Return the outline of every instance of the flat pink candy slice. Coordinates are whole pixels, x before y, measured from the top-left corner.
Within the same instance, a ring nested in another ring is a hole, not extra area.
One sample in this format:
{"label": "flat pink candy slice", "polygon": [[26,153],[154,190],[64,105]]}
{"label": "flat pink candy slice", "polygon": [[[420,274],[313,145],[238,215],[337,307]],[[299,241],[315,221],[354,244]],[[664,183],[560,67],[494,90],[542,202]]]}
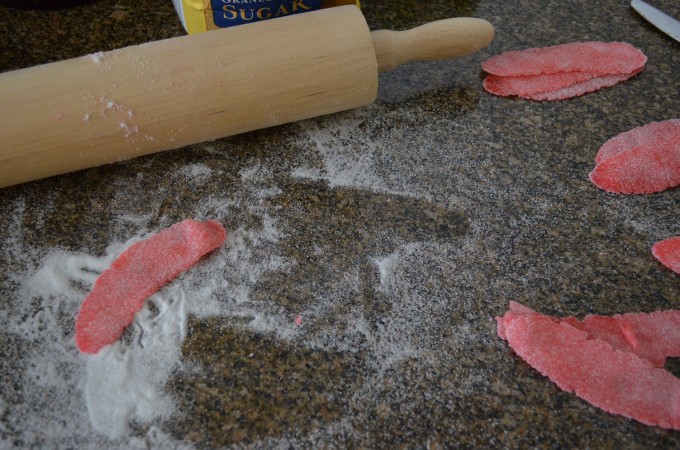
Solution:
{"label": "flat pink candy slice", "polygon": [[566,99],[580,96],[590,92],[593,92],[603,88],[610,87],[628,79],[637,74],[637,73],[600,76],[585,81],[551,91],[536,93],[523,96],[525,98],[541,101],[553,101]]}
{"label": "flat pink candy slice", "polygon": [[[629,314],[610,317],[600,316],[589,316],[582,322],[573,318],[559,319],[539,314],[521,305],[511,302],[510,310],[502,317],[497,319],[499,336],[506,339],[515,352],[539,372],[548,377],[564,390],[571,391],[592,404],[611,413],[623,415],[649,425],[656,425],[666,428],[680,429],[680,380],[662,368],[658,367],[658,361],[680,353],[680,311],[666,311],[649,314]],[[657,360],[657,366],[644,355],[650,355]]]}
{"label": "flat pink candy slice", "polygon": [[600,75],[606,75],[638,72],[645,65],[647,58],[642,52],[629,44],[620,42],[591,42],[570,43],[541,48],[531,48],[524,50],[507,52],[493,57],[483,63],[482,68],[487,73],[500,76],[515,76],[549,74],[568,72],[589,72]]}
{"label": "flat pink candy slice", "polygon": [[483,69],[489,74],[483,82],[484,89],[495,95],[506,96],[514,95],[533,100],[544,101],[555,101],[579,96],[606,87],[610,87],[635,75],[643,69],[647,59],[645,55],[637,49],[626,43],[584,42],[578,42],[549,47],[507,52],[491,58],[482,64]]}
{"label": "flat pink candy slice", "polygon": [[[610,316],[588,315],[581,321],[573,317],[559,318],[551,317],[552,321],[565,323],[588,333],[588,338],[604,340],[617,349],[633,353],[651,362],[658,367],[663,367],[667,357],[680,357],[680,310],[670,310],[647,313],[632,313]],[[499,338],[506,339],[504,332],[505,323],[520,315],[539,314],[532,309],[511,300],[509,310],[503,317],[497,318]]]}
{"label": "flat pink candy slice", "polygon": [[617,349],[633,353],[649,361],[657,367],[663,367],[667,357],[680,357],[680,311],[671,310],[648,313],[632,313],[610,317],[595,315],[586,316],[581,323],[573,318],[564,319],[564,321],[588,333],[589,337],[604,340]]}
{"label": "flat pink candy slice", "polygon": [[596,167],[589,175],[590,180],[599,188],[615,193],[635,194],[654,193],[680,185],[680,120],[673,119],[661,122],[654,122],[621,134],[609,140],[601,147],[596,158]]}
{"label": "flat pink candy slice", "polygon": [[680,275],[680,236],[671,238],[655,243],[652,248],[653,255],[663,264],[674,272]]}
{"label": "flat pink candy slice", "polygon": [[80,351],[86,353],[96,353],[104,346],[115,342],[132,321],[136,312],[141,309],[146,299],[166,283],[194,264],[205,254],[220,246],[226,238],[226,232],[222,225],[214,221],[200,222],[192,220],[184,220],[144,240],[134,244],[124,251],[97,279],[92,290],[84,301],[76,318],[75,333],[76,344]]}
{"label": "flat pink candy slice", "polygon": [[663,367],[666,357],[680,357],[680,311],[675,310],[653,312],[648,314],[640,313],[630,313],[615,317],[622,322],[621,328],[636,355],[649,360],[659,367]]}
{"label": "flat pink candy slice", "polygon": [[652,145],[657,142],[660,136],[669,135],[675,135],[676,139],[680,131],[680,120],[675,119],[658,122],[652,122],[643,126],[621,133],[605,142],[599,150],[595,160],[596,165],[610,158],[623,154],[633,148],[640,145]]}
{"label": "flat pink candy slice", "polygon": [[579,83],[598,77],[600,75],[590,72],[563,72],[565,73],[532,75],[508,76],[488,75],[483,82],[483,87],[489,92],[496,95],[503,96],[515,95],[523,97],[565,88],[573,85]]}

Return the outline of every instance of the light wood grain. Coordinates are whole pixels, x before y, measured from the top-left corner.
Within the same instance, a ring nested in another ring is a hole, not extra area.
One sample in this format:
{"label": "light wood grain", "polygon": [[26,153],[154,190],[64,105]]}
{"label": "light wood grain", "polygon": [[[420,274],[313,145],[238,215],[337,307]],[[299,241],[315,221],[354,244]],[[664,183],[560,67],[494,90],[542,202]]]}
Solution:
{"label": "light wood grain", "polygon": [[447,59],[462,56],[477,51],[490,43],[494,36],[494,28],[488,21],[476,18],[451,18],[430,23],[405,31],[379,30],[372,32],[373,41],[380,72],[386,71],[407,62],[414,61]]}

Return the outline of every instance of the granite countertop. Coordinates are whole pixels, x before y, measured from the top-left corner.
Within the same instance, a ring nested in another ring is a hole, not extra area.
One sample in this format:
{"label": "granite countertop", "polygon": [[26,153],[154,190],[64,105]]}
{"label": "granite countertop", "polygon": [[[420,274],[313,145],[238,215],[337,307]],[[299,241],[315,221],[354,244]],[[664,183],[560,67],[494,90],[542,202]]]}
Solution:
{"label": "granite countertop", "polygon": [[[365,0],[361,4],[370,28],[404,29],[454,15],[486,18],[497,27],[494,42],[478,53],[449,61],[411,63],[381,75],[377,102],[367,107],[6,188],[0,190],[0,387],[0,447],[5,448],[426,447],[671,448],[680,446],[680,433],[609,414],[562,390],[519,358],[496,334],[495,316],[503,315],[511,299],[557,317],[654,311],[680,308],[680,277],[652,258],[651,244],[679,234],[680,189],[649,195],[613,195],[594,187],[588,179],[598,148],[610,137],[652,121],[679,118],[680,45],[645,22],[623,0],[461,1]],[[96,356],[80,355],[73,344],[74,315],[96,276],[129,243],[186,218],[219,220],[230,232],[226,244],[156,294],[120,342]],[[184,34],[170,0],[104,0],[62,11],[19,11],[0,7],[0,70],[5,71]],[[481,62],[499,52],[584,40],[627,41],[649,56],[645,71],[622,84],[571,100],[538,102],[492,96],[482,89]],[[654,5],[680,18],[680,4],[671,0],[654,0]],[[672,358],[666,368],[680,376],[680,365]]]}

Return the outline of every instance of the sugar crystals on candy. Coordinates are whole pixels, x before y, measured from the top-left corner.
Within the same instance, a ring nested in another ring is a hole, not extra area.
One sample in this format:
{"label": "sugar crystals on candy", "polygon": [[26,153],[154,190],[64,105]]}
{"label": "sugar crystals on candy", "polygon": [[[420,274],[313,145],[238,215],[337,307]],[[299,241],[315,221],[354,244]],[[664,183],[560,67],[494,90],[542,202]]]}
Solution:
{"label": "sugar crystals on candy", "polygon": [[643,69],[647,59],[642,52],[629,44],[620,42],[575,42],[543,48],[532,48],[520,51],[511,51],[493,57],[483,63],[482,68],[488,75],[483,83],[484,89],[493,94],[503,96],[514,95],[533,100],[559,100],[574,97],[619,83],[637,74]]}
{"label": "sugar crystals on candy", "polygon": [[174,277],[194,264],[205,254],[220,246],[226,238],[226,232],[221,224],[215,221],[199,222],[188,219],[172,226],[147,239],[132,245],[119,256],[97,279],[92,290],[84,301],[77,316],[75,338],[78,349],[85,353],[96,353],[104,346],[115,342],[132,321],[136,312],[140,310],[146,299]]}
{"label": "sugar crystals on candy", "polygon": [[660,122],[653,122],[618,135],[604,143],[598,152],[596,159],[596,167],[589,175],[590,180],[598,187],[613,193],[636,194],[654,193],[680,185],[680,120],[673,119]]}
{"label": "sugar crystals on candy", "polygon": [[655,243],[652,248],[652,253],[660,262],[673,271],[678,274],[680,274],[680,236],[678,236]]}
{"label": "sugar crystals on candy", "polygon": [[666,357],[680,355],[680,311],[665,311],[648,314],[627,314],[610,317],[600,316],[588,316],[582,321],[572,318],[561,319],[539,314],[520,304],[511,302],[509,311],[502,317],[497,318],[499,337],[505,339],[516,353],[539,372],[548,377],[565,391],[571,391],[591,404],[611,413],[623,415],[649,425],[657,425],[664,428],[680,429],[680,380],[662,368]]}

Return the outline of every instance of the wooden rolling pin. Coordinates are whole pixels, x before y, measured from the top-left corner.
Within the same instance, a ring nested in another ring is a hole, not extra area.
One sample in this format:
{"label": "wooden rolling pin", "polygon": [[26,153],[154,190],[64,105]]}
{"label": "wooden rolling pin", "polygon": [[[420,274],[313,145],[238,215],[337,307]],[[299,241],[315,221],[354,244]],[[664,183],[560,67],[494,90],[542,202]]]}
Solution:
{"label": "wooden rolling pin", "polygon": [[471,18],[457,18],[430,23],[402,33],[382,30],[371,33],[360,10],[354,6],[343,6],[188,36],[184,36],[0,74],[0,187],[11,185],[285,123],[366,105],[377,97],[378,71],[387,70],[407,61],[449,58],[473,52],[487,45],[493,39],[494,29],[486,20]]}

